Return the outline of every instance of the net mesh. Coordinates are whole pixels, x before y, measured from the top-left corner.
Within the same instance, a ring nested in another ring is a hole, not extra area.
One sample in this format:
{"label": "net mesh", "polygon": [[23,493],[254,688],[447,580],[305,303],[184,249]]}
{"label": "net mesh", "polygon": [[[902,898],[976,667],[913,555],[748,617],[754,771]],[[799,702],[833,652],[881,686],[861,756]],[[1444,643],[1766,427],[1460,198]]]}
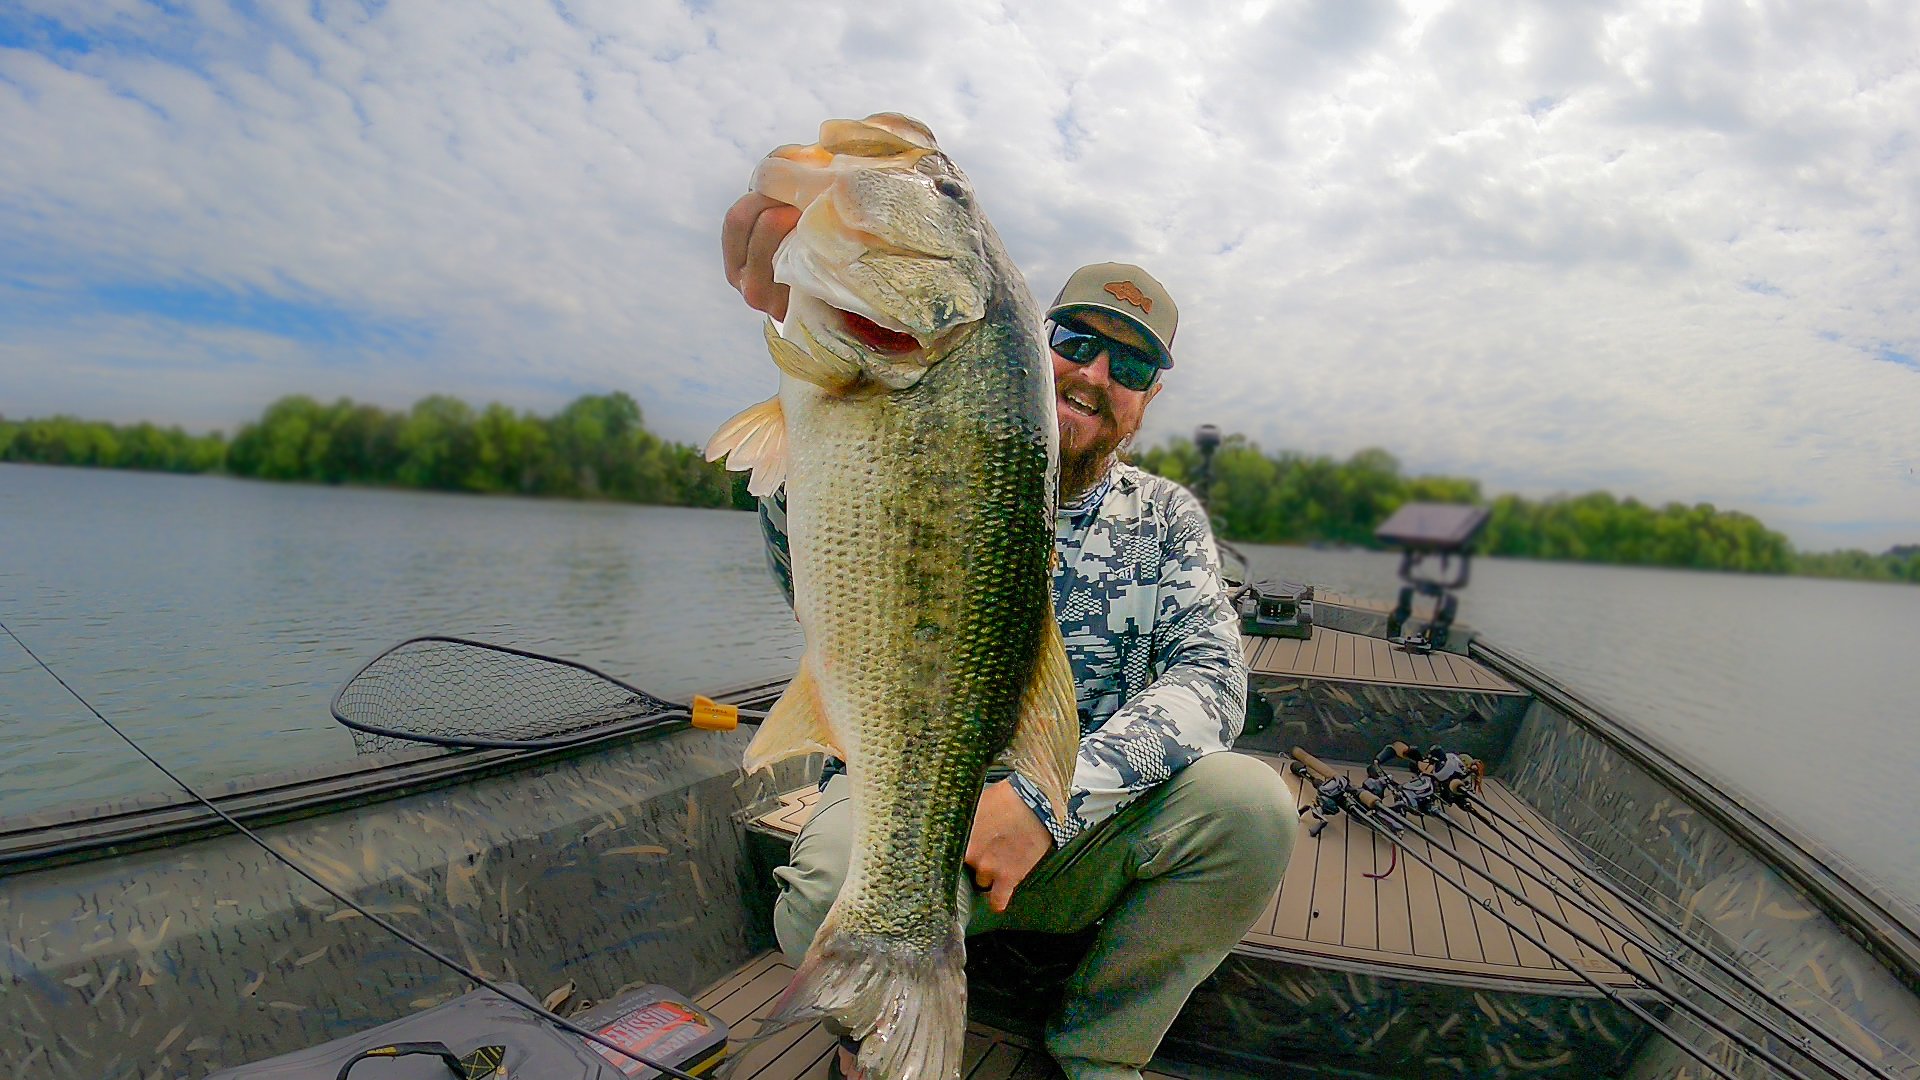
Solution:
{"label": "net mesh", "polygon": [[357,752],[383,752],[421,743],[466,747],[555,745],[577,740],[597,730],[682,708],[571,662],[531,655],[484,643],[444,638],[423,638],[403,642],[379,656],[340,690],[333,702],[334,717],[352,730]]}

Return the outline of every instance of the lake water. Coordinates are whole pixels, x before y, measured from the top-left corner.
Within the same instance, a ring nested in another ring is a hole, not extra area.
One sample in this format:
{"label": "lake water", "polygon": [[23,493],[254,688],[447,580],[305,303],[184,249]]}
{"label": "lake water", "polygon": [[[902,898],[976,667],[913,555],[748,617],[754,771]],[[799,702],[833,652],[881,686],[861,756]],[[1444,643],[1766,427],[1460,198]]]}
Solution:
{"label": "lake water", "polygon": [[[331,693],[380,648],[416,633],[455,633],[583,661],[671,699],[791,671],[800,633],[766,573],[755,518],[731,512],[346,489],[0,464],[0,618],[106,715],[190,780],[213,781],[353,755],[352,741],[326,711]],[[1858,871],[1920,907],[1920,845],[1909,829],[1920,757],[1920,587],[1491,560],[1476,561],[1460,619],[1844,856]],[[160,789],[167,783],[0,634],[0,816]],[[1256,571],[1387,599],[1396,585],[1394,555],[1246,545]]]}

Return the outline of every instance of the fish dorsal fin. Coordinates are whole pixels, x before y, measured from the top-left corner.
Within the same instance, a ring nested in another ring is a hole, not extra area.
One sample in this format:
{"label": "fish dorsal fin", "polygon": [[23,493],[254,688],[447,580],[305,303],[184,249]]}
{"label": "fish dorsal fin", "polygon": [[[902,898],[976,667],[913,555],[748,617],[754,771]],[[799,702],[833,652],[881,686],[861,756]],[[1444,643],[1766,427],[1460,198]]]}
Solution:
{"label": "fish dorsal fin", "polygon": [[1058,625],[1049,610],[1039,644],[1039,652],[1029,684],[1021,700],[1020,714],[1012,740],[998,761],[1034,782],[1051,802],[1056,820],[1063,821],[1067,818],[1067,796],[1071,789],[1080,737],[1077,705],[1071,671]]}
{"label": "fish dorsal fin", "polygon": [[750,773],[761,770],[789,757],[812,753],[825,753],[845,760],[847,756],[829,727],[818,683],[813,676],[811,655],[803,655],[796,675],[763,722],[744,755],[743,768]]}
{"label": "fish dorsal fin", "polygon": [[769,319],[764,326],[764,335],[771,355],[777,367],[788,376],[833,392],[845,391],[861,380],[863,373],[858,365],[819,351],[812,351],[782,337]]}
{"label": "fish dorsal fin", "polygon": [[706,445],[705,457],[709,462],[727,456],[726,468],[732,471],[751,471],[748,486],[749,493],[756,496],[770,495],[784,482],[787,470],[787,439],[784,413],[778,396],[747,408],[724,423]]}

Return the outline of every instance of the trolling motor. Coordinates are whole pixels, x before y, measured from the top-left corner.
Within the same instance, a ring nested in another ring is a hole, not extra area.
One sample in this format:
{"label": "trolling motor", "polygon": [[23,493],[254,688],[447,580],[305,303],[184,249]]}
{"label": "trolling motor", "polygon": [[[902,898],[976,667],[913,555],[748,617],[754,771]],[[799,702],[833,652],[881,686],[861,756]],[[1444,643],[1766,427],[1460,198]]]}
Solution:
{"label": "trolling motor", "polygon": [[[1403,505],[1374,531],[1381,542],[1403,548],[1398,575],[1405,585],[1400,589],[1397,604],[1388,617],[1387,636],[1392,645],[1411,653],[1425,654],[1444,647],[1459,605],[1452,591],[1464,588],[1469,579],[1471,547],[1491,517],[1486,508],[1462,504],[1410,503]],[[1416,596],[1430,598],[1432,614],[1424,626],[1412,632],[1402,633],[1414,610]],[[1438,569],[1422,566],[1430,556],[1438,559]]]}
{"label": "trolling motor", "polygon": [[[1312,631],[1313,586],[1277,579],[1251,581],[1250,563],[1240,551],[1224,540],[1215,540],[1223,557],[1230,555],[1240,566],[1239,580],[1223,574],[1229,589],[1229,599],[1240,617],[1242,635],[1310,639]],[[1192,490],[1210,514],[1211,483],[1213,476],[1213,458],[1223,441],[1220,429],[1214,424],[1203,424],[1196,429],[1193,439],[1200,456],[1199,466],[1194,476]]]}

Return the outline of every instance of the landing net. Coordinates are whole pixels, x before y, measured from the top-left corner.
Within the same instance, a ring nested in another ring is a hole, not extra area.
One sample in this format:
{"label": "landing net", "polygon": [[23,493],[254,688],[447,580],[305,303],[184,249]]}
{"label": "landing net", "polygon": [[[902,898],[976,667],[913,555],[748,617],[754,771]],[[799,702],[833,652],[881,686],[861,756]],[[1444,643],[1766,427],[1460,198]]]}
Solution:
{"label": "landing net", "polygon": [[364,753],[392,750],[414,742],[465,748],[541,748],[565,745],[684,709],[582,664],[482,642],[443,636],[429,636],[406,640],[375,657],[337,692],[330,707],[335,720],[352,730],[357,751]]}

